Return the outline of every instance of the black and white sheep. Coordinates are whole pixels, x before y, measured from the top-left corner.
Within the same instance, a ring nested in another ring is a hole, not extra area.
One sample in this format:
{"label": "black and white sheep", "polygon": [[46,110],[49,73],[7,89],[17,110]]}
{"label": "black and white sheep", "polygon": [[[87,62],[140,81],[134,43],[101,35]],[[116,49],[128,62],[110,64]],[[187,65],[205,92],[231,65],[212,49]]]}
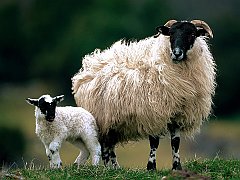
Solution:
{"label": "black and white sheep", "polygon": [[147,169],[151,170],[156,168],[156,153],[159,143],[159,137],[170,133],[173,158],[172,169],[181,169],[180,157],[179,155],[180,133],[188,137],[192,137],[195,133],[199,131],[202,124],[209,116],[211,112],[212,100],[215,90],[216,82],[215,84],[216,66],[207,43],[208,36],[212,38],[213,34],[208,24],[201,20],[185,21],[170,20],[164,25],[157,28],[158,34],[153,37],[146,38],[137,42],[129,42],[119,41],[115,43],[108,49],[101,51],[97,49],[91,55],[86,55],[82,61],[82,68],[72,79],[73,87],[72,85],[73,92],[77,105],[83,107],[93,114],[96,119],[100,134],[100,142],[103,148],[102,157],[106,165],[111,160],[113,165],[117,166],[116,157],[114,150],[116,144],[139,139],[149,137],[150,145],[151,149]]}
{"label": "black and white sheep", "polygon": [[98,130],[95,119],[89,112],[84,109],[80,107],[73,107],[69,106],[63,107],[56,107],[58,103],[62,101],[64,97],[63,95],[54,97],[53,98],[49,95],[43,95],[37,99],[27,98],[26,101],[30,104],[35,106],[36,128],[36,134],[38,135],[45,147],[47,156],[48,156],[50,164],[50,168],[58,168],[62,167],[62,162],[60,158],[59,151],[63,141],[67,140],[68,141],[80,149],[80,154],[76,159],[74,163],[78,165],[84,164],[88,158],[90,153],[92,160],[92,165],[98,165],[101,155],[101,148],[100,144],[98,140]]}

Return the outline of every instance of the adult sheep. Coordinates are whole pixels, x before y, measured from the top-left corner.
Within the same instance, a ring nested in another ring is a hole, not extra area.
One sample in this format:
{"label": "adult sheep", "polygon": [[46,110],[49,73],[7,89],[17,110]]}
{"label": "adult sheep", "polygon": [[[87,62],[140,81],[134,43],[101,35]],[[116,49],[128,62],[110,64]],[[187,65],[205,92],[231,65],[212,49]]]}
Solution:
{"label": "adult sheep", "polygon": [[96,119],[100,132],[100,142],[102,146],[102,157],[106,165],[111,159],[113,166],[118,166],[114,149],[116,144],[149,137],[151,150],[147,166],[148,170],[156,169],[156,153],[159,143],[159,136],[170,133],[173,158],[172,170],[182,169],[179,155],[180,133],[188,137],[192,137],[195,133],[199,131],[201,125],[209,116],[211,112],[212,99],[215,89],[215,63],[207,45],[207,41],[208,37],[213,37],[213,33],[208,24],[201,20],[185,21],[170,20],[163,26],[156,27],[158,34],[153,37],[146,38],[137,42],[129,42],[119,41],[113,44],[110,48],[103,51],[96,50],[91,54],[84,57],[80,71],[72,78],[72,88],[76,103],[91,112]]}

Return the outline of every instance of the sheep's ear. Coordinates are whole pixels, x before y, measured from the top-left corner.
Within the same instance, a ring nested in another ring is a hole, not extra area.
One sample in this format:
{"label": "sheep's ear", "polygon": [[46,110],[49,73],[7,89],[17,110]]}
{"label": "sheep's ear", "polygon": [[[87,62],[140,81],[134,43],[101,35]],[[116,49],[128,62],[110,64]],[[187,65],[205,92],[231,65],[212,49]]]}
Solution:
{"label": "sheep's ear", "polygon": [[53,100],[57,102],[57,104],[64,100],[64,95],[60,95],[53,98]]}
{"label": "sheep's ear", "polygon": [[158,26],[156,29],[158,33],[153,37],[157,37],[161,34],[166,35],[164,36],[169,36],[169,29],[171,28],[164,26]]}
{"label": "sheep's ear", "polygon": [[38,99],[35,99],[27,98],[26,101],[28,103],[31,105],[38,106]]}

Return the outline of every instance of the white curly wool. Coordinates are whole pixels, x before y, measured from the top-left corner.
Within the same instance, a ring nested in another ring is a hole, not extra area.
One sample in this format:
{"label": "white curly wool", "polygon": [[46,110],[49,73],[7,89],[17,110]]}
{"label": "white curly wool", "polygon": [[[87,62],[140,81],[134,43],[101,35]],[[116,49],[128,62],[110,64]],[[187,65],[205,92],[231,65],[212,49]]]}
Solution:
{"label": "white curly wool", "polygon": [[124,142],[130,140],[135,140],[141,138],[145,138],[149,135],[155,136],[159,135],[163,135],[167,133],[167,124],[173,121],[177,123],[180,127],[181,132],[190,138],[197,132],[198,132],[203,121],[207,119],[211,112],[212,98],[215,87],[215,63],[209,49],[205,39],[201,36],[196,38],[194,45],[187,53],[187,60],[177,64],[173,63],[171,58],[169,37],[161,35],[157,38],[150,37],[138,42],[131,42],[127,44],[123,41],[119,41],[113,44],[110,48],[103,51],[96,50],[91,54],[84,57],[80,71],[72,78],[73,87],[72,85],[73,92],[77,105],[83,107],[93,114],[97,121],[98,126],[100,130],[100,136],[105,135],[112,129],[117,133],[118,137],[113,137],[119,142]]}
{"label": "white curly wool", "polygon": [[82,150],[79,155],[75,161],[75,163],[79,165],[85,163],[88,158],[90,152],[92,159],[92,164],[96,166],[99,162],[101,154],[101,149],[100,145],[98,141],[98,129],[94,118],[89,112],[84,109],[80,107],[75,107],[67,106],[65,107],[56,107],[55,117],[54,121],[50,122],[46,121],[45,116],[40,110],[37,106],[35,109],[36,123],[36,133],[39,137],[43,143],[46,149],[46,153],[49,158],[51,168],[58,168],[62,166],[61,159],[60,160],[59,150],[63,141],[67,140]]}

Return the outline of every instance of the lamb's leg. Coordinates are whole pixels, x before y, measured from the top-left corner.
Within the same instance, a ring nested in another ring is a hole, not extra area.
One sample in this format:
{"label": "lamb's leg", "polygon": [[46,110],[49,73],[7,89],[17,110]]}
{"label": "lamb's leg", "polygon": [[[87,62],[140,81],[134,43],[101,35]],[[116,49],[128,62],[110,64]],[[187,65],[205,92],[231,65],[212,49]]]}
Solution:
{"label": "lamb's leg", "polygon": [[84,143],[80,140],[78,139],[79,140],[71,141],[71,143],[80,149],[80,152],[74,163],[75,164],[79,165],[77,166],[81,165],[85,164],[85,163],[87,160],[90,154]]}
{"label": "lamb's leg", "polygon": [[156,170],[156,152],[159,145],[159,138],[158,136],[152,137],[154,136],[149,136],[150,148],[151,148],[148,162],[147,166],[147,170]]}
{"label": "lamb's leg", "polygon": [[50,150],[49,149],[49,145],[48,145],[44,143],[45,148],[47,157],[48,157],[49,162],[51,165],[52,158],[52,154]]}
{"label": "lamb's leg", "polygon": [[54,169],[57,168],[61,168],[62,166],[62,160],[61,162],[59,151],[58,151],[54,152],[54,154],[52,156],[52,160],[50,162],[50,168]]}
{"label": "lamb's leg", "polygon": [[48,148],[50,152],[48,156],[49,158],[50,156],[50,168],[61,168],[62,166],[62,162],[60,158],[59,151],[59,150],[61,146],[61,145],[60,141],[52,141],[49,146],[49,148]]}
{"label": "lamb's leg", "polygon": [[113,147],[110,147],[109,151],[110,155],[110,158],[113,168],[115,168],[115,169],[120,167],[118,162],[117,159],[115,152],[115,145],[111,146]]}
{"label": "lamb's leg", "polygon": [[96,146],[92,148],[90,154],[91,154],[92,164],[93,165],[95,166],[99,164],[101,157],[101,148],[100,144],[97,144]]}
{"label": "lamb's leg", "polygon": [[180,159],[179,151],[180,141],[180,133],[179,126],[175,124],[168,124],[168,128],[170,132],[171,136],[171,143],[173,159],[172,170],[182,170]]}
{"label": "lamb's leg", "polygon": [[97,135],[92,134],[92,136],[90,136],[86,139],[83,139],[83,141],[86,147],[90,153],[92,161],[92,165],[98,165],[100,161],[101,155],[101,146],[98,140]]}

